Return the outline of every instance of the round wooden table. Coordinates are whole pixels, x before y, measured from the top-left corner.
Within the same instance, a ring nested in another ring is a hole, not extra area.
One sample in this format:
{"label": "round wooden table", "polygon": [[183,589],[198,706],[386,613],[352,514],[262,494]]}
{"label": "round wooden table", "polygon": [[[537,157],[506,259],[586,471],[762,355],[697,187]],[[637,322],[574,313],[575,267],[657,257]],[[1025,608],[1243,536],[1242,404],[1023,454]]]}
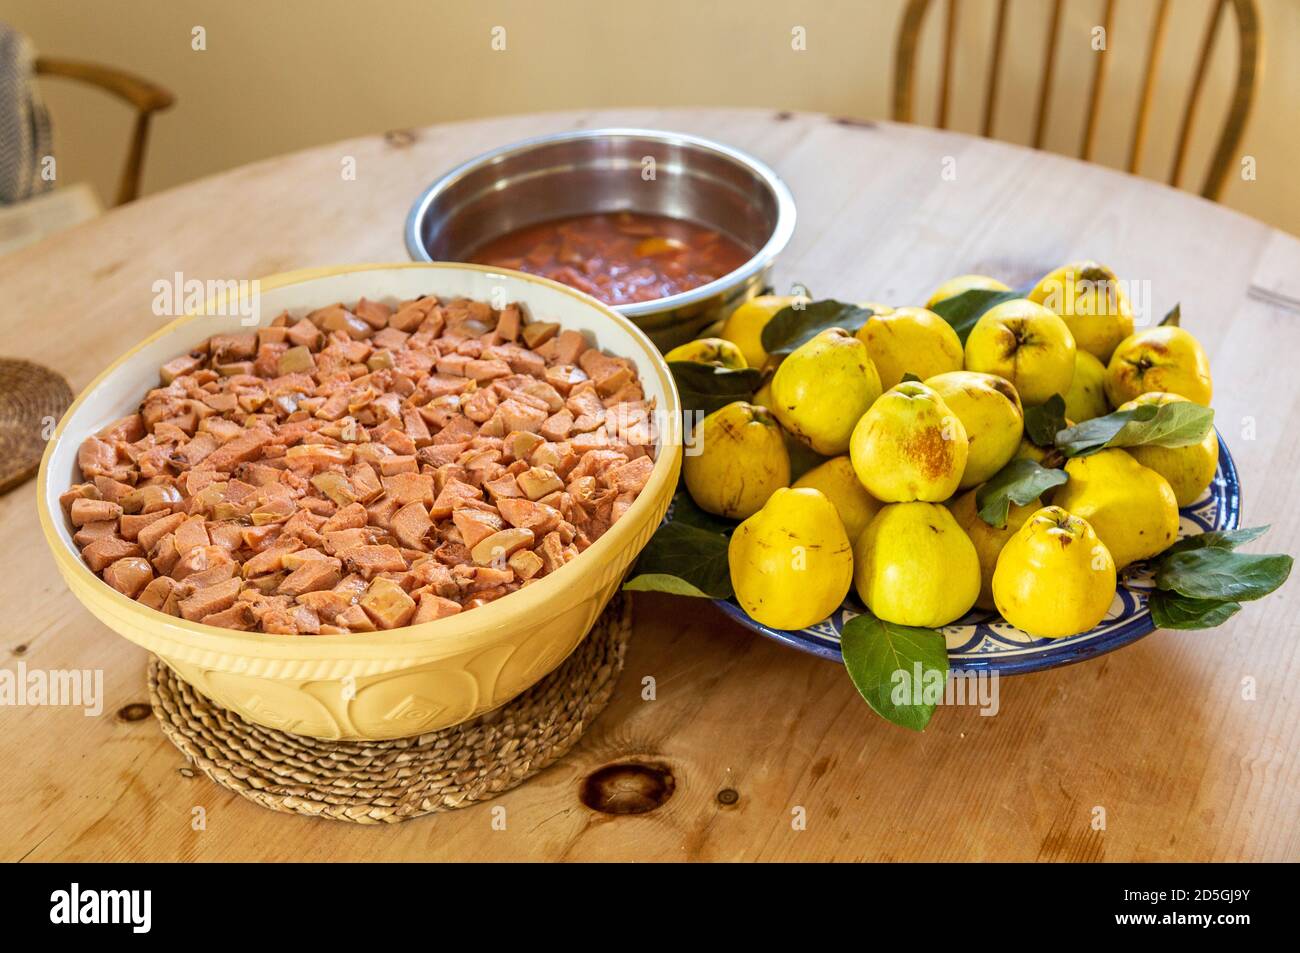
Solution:
{"label": "round wooden table", "polygon": [[[105,701],[97,718],[69,708],[0,708],[0,856],[6,860],[747,859],[1223,860],[1300,858],[1300,628],[1296,582],[1212,632],[1162,632],[1087,664],[1003,680],[995,718],[970,707],[940,708],[923,735],[886,724],[865,706],[840,667],[750,635],[707,604],[638,596],[635,633],[617,697],[567,759],[501,799],[509,823],[498,831],[486,805],[382,829],[285,817],[255,807],[195,774],[136,704],[146,702],[145,653],[96,622],[65,589],[40,537],[31,482],[0,499],[0,604],[8,609],[0,647],[6,667],[103,669]],[[163,323],[152,311],[155,280],[249,278],[311,265],[404,260],[402,219],[419,190],[454,163],[516,138],[577,127],[651,126],[707,135],[753,152],[783,175],[797,197],[798,229],[774,276],[781,289],[798,280],[820,296],[917,304],[941,279],[964,272],[989,272],[1016,286],[1072,258],[1093,257],[1147,286],[1156,316],[1176,303],[1213,360],[1218,421],[1242,473],[1246,525],[1272,523],[1268,551],[1300,550],[1300,447],[1290,423],[1300,406],[1300,241],[1219,206],[1163,186],[1058,156],[921,128],[756,110],[563,112],[450,124],[348,141],[250,165],[142,200],[0,260],[2,352],[53,366],[79,391],[114,357]],[[581,778],[622,759],[662,762],[676,775],[675,794],[654,812],[617,817],[594,813],[577,798]],[[644,677],[654,676],[655,700],[642,700]]]}

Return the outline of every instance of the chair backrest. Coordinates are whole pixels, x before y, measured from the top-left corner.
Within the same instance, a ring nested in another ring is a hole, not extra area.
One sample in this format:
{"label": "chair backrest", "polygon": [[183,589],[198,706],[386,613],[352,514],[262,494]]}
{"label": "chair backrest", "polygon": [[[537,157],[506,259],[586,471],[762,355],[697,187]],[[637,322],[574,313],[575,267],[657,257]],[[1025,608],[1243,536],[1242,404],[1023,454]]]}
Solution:
{"label": "chair backrest", "polygon": [[37,76],[55,76],[84,82],[97,87],[129,103],[136,111],[136,118],[126,160],[121,174],[118,193],[115,204],[120,205],[133,200],[138,196],[150,120],[153,113],[169,108],[175,101],[172,93],[155,84],[126,72],[98,64],[38,57],[35,66]]}
{"label": "chair backrest", "polygon": [[[1182,181],[1189,145],[1211,55],[1227,6],[1233,6],[1237,28],[1237,69],[1235,89],[1202,184],[1201,195],[1217,200],[1234,161],[1251,110],[1262,65],[1261,39],[1255,0],[1212,0],[1210,17],[1203,36],[1179,128],[1168,183],[1178,188]],[[912,122],[918,46],[922,27],[932,0],[908,0],[898,35],[895,54],[893,119],[904,122]],[[1158,0],[1154,11],[1145,70],[1133,124],[1126,170],[1137,173],[1145,143],[1155,81],[1166,37],[1172,0]],[[1044,68],[1038,86],[1031,145],[1042,149],[1050,111],[1052,87],[1064,0],[1051,0]],[[998,0],[980,131],[985,137],[993,134],[1007,23],[1009,0]],[[959,0],[943,0],[942,71],[938,88],[936,123],[940,128],[948,128]],[[1107,55],[1095,57],[1086,114],[1080,138],[1079,158],[1090,161],[1095,143],[1099,109],[1109,59]],[[1101,25],[1109,37],[1118,0],[1104,0]]]}

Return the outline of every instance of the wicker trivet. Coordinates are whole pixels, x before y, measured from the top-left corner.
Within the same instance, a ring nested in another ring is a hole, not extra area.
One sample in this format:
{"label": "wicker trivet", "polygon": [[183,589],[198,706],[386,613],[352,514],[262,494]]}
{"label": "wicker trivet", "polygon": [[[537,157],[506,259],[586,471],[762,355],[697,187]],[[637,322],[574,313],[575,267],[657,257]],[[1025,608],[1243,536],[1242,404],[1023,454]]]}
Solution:
{"label": "wicker trivet", "polygon": [[0,358],[0,495],[22,484],[36,473],[54,424],[58,421],[73,399],[71,388],[60,375],[41,365],[18,359]]}
{"label": "wicker trivet", "polygon": [[325,741],[257,726],[207,700],[155,657],[149,665],[150,700],[166,736],[200,769],[221,786],[272,810],[367,824],[388,823],[467,806],[513,788],[566,754],[608,702],[622,667],[631,624],[631,599],[617,595],[576,650],[550,675],[510,703],[475,720],[415,738],[375,742]]}

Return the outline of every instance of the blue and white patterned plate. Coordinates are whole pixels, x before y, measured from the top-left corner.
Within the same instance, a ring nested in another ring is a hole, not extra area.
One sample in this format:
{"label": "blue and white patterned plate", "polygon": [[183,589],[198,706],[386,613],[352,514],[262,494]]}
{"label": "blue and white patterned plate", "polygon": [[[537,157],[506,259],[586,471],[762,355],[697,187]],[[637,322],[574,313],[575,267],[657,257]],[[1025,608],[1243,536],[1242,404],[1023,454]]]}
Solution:
{"label": "blue and white patterned plate", "polygon": [[[1062,639],[1035,638],[1004,621],[999,614],[977,609],[945,628],[951,669],[959,671],[985,671],[1012,674],[1035,671],[1085,660],[1124,646],[1152,632],[1155,627],[1146,604],[1145,590],[1151,587],[1150,575],[1128,572],[1126,582],[1120,586],[1104,621],[1089,632]],[[1237,471],[1225,442],[1219,434],[1219,463],[1216,475],[1204,497],[1181,511],[1180,537],[1205,531],[1233,529],[1239,527],[1241,495]],[[764,636],[833,661],[841,662],[840,633],[845,623],[863,611],[863,606],[852,590],[843,605],[823,622],[802,630],[777,630],[751,620],[733,600],[716,600],[724,612],[743,625]]]}

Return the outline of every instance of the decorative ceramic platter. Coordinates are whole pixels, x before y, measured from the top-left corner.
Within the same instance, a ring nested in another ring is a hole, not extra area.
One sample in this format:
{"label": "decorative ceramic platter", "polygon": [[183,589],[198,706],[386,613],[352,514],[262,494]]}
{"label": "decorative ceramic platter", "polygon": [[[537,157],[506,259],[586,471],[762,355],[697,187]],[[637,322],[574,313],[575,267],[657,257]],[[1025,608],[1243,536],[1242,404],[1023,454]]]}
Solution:
{"label": "decorative ceramic platter", "polygon": [[[1088,632],[1062,639],[1035,638],[1008,624],[996,613],[977,609],[944,628],[951,668],[957,671],[996,671],[1002,674],[1029,672],[1085,660],[1124,646],[1155,630],[1144,593],[1151,587],[1151,575],[1129,569],[1103,622]],[[1219,464],[1213,482],[1200,500],[1181,510],[1180,537],[1206,531],[1233,529],[1239,526],[1241,497],[1238,475],[1227,446],[1219,434]],[[733,600],[718,600],[716,604],[739,623],[764,636],[833,661],[841,662],[840,633],[845,623],[864,610],[853,590],[842,606],[823,622],[803,630],[777,630],[751,620]]]}

